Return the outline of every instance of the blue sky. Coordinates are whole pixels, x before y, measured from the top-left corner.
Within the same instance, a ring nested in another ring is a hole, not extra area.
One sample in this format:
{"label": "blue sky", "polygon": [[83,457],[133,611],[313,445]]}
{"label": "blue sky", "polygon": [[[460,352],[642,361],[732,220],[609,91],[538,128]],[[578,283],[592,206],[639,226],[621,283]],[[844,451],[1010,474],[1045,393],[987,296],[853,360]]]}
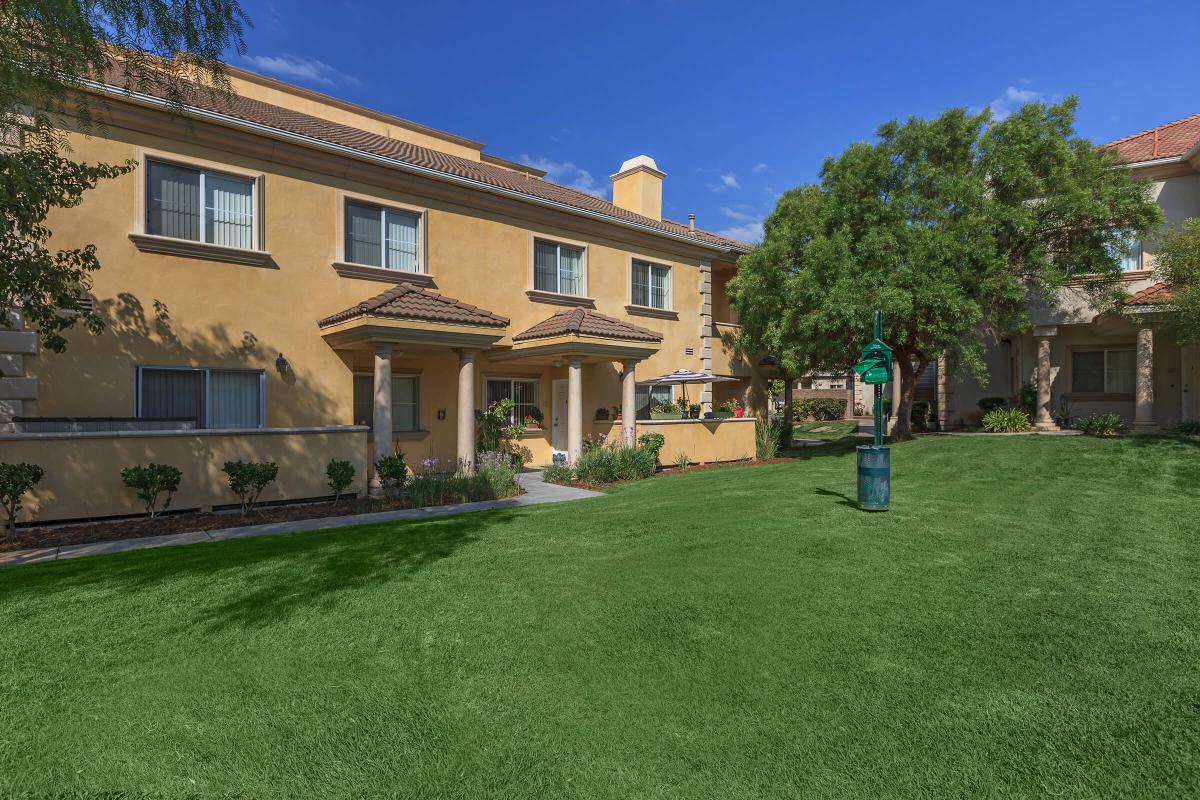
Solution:
{"label": "blue sky", "polygon": [[628,157],[647,152],[666,173],[663,215],[683,221],[693,211],[700,226],[752,242],[782,190],[815,179],[823,158],[871,135],[887,119],[933,115],[950,106],[988,107],[1001,114],[1027,99],[1080,98],[1079,133],[1101,143],[1200,111],[1200,20],[1193,1],[1160,0],[1150,12],[1131,2],[895,2],[787,3],[626,0],[598,2],[337,2],[333,0],[243,0],[256,27],[247,33],[248,52],[232,63],[486,143],[488,153],[539,165],[556,181],[610,197],[609,175]]}

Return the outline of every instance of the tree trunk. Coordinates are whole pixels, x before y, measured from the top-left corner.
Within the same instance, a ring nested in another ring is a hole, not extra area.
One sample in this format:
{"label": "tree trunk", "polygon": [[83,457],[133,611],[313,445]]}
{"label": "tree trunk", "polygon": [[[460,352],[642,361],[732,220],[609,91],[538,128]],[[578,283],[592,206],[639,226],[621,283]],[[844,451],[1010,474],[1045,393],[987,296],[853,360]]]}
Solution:
{"label": "tree trunk", "polygon": [[[897,351],[895,355],[900,366],[901,384],[901,397],[899,409],[892,409],[896,416],[895,425],[893,429],[893,438],[897,441],[909,440],[913,437],[911,421],[911,417],[918,381],[931,361],[925,355]],[[917,363],[913,365],[914,358]]]}
{"label": "tree trunk", "polygon": [[793,380],[785,377],[784,382],[784,392],[783,431],[780,444],[781,449],[790,449],[792,445],[792,438],[794,423],[793,398]]}

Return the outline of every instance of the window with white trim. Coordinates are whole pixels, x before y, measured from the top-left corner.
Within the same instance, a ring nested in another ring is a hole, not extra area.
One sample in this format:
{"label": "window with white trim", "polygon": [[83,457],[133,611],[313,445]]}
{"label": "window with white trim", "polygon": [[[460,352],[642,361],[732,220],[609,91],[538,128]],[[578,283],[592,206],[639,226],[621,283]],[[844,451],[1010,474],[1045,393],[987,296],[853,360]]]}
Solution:
{"label": "window with white trim", "polygon": [[[392,430],[395,433],[420,431],[419,420],[419,376],[392,376]],[[369,374],[355,374],[354,378],[353,391],[354,424],[373,427],[374,413],[374,377]]]}
{"label": "window with white trim", "polygon": [[584,248],[540,239],[535,241],[534,278],[534,286],[535,290],[571,295],[583,295],[585,291],[584,268]]}
{"label": "window with white trim", "polygon": [[422,272],[420,245],[420,214],[347,199],[345,203],[344,222],[344,258],[346,262],[411,273]]}
{"label": "window with white trim", "polygon": [[197,428],[229,429],[263,428],[265,418],[265,373],[261,370],[164,367],[139,366],[137,370],[137,417],[142,418],[193,420]]}
{"label": "window with white trim", "polygon": [[252,179],[158,161],[147,160],[146,226],[148,234],[252,250],[255,246],[255,183]]}
{"label": "window with white trim", "polygon": [[656,309],[669,310],[671,306],[671,267],[638,260],[632,260],[632,304]]}
{"label": "window with white trim", "polygon": [[509,423],[514,425],[522,421],[536,409],[540,410],[539,403],[540,380],[536,379],[504,378],[486,378],[484,390],[484,409],[490,408],[493,403],[503,399],[511,399],[514,403],[514,407],[509,417]]}
{"label": "window with white trim", "polygon": [[1092,393],[1131,394],[1135,392],[1136,382],[1136,352],[1132,349],[1104,349],[1106,350],[1072,351],[1072,391],[1078,393]]}

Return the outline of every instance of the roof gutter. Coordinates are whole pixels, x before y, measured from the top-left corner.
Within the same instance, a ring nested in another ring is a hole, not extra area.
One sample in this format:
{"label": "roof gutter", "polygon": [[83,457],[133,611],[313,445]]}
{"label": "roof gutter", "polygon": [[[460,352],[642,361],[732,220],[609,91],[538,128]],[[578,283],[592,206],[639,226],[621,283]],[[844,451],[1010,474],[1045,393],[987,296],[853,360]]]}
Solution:
{"label": "roof gutter", "polygon": [[[749,252],[745,249],[726,247],[706,242],[687,236],[675,234],[653,227],[582,209],[563,203],[542,198],[402,161],[372,154],[305,135],[293,133],[185,104],[181,107],[190,115],[224,126],[247,131],[311,148],[393,168],[406,172],[526,202],[572,214],[671,239],[718,252]],[[104,95],[135,101],[143,105],[169,111],[172,105],[165,99],[87,79],[79,82],[86,88]]]}

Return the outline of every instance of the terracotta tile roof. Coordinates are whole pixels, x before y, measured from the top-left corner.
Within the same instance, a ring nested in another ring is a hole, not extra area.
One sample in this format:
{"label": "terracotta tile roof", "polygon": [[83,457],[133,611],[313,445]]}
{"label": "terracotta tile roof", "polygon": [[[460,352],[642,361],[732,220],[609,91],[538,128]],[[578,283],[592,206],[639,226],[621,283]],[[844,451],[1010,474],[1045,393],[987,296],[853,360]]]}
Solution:
{"label": "terracotta tile roof", "polygon": [[[350,148],[364,153],[438,171],[447,175],[467,179],[627,222],[634,223],[708,244],[739,251],[750,250],[749,245],[703,230],[692,231],[688,225],[670,220],[656,220],[620,208],[607,201],[526,173],[520,173],[493,164],[469,160],[249,98],[197,87],[187,98],[188,105],[248,122]],[[123,92],[128,82],[118,71],[105,76],[104,83]],[[138,91],[154,93],[154,86],[138,86]]]}
{"label": "terracotta tile roof", "polygon": [[1114,149],[1128,162],[1135,163],[1185,155],[1200,143],[1200,113],[1107,143],[1101,147]]}
{"label": "terracotta tile roof", "polygon": [[589,309],[575,308],[562,311],[518,334],[513,337],[514,342],[572,334],[637,341],[661,342],[663,337],[657,332],[610,317]]}
{"label": "terracotta tile roof", "polygon": [[1171,286],[1168,282],[1158,282],[1131,295],[1123,304],[1128,305],[1151,305],[1168,304],[1173,300]]}
{"label": "terracotta tile roof", "polygon": [[319,327],[326,327],[345,321],[363,316],[484,327],[502,328],[508,325],[509,319],[449,297],[406,283],[401,283],[387,291],[365,300],[352,307],[320,320]]}

